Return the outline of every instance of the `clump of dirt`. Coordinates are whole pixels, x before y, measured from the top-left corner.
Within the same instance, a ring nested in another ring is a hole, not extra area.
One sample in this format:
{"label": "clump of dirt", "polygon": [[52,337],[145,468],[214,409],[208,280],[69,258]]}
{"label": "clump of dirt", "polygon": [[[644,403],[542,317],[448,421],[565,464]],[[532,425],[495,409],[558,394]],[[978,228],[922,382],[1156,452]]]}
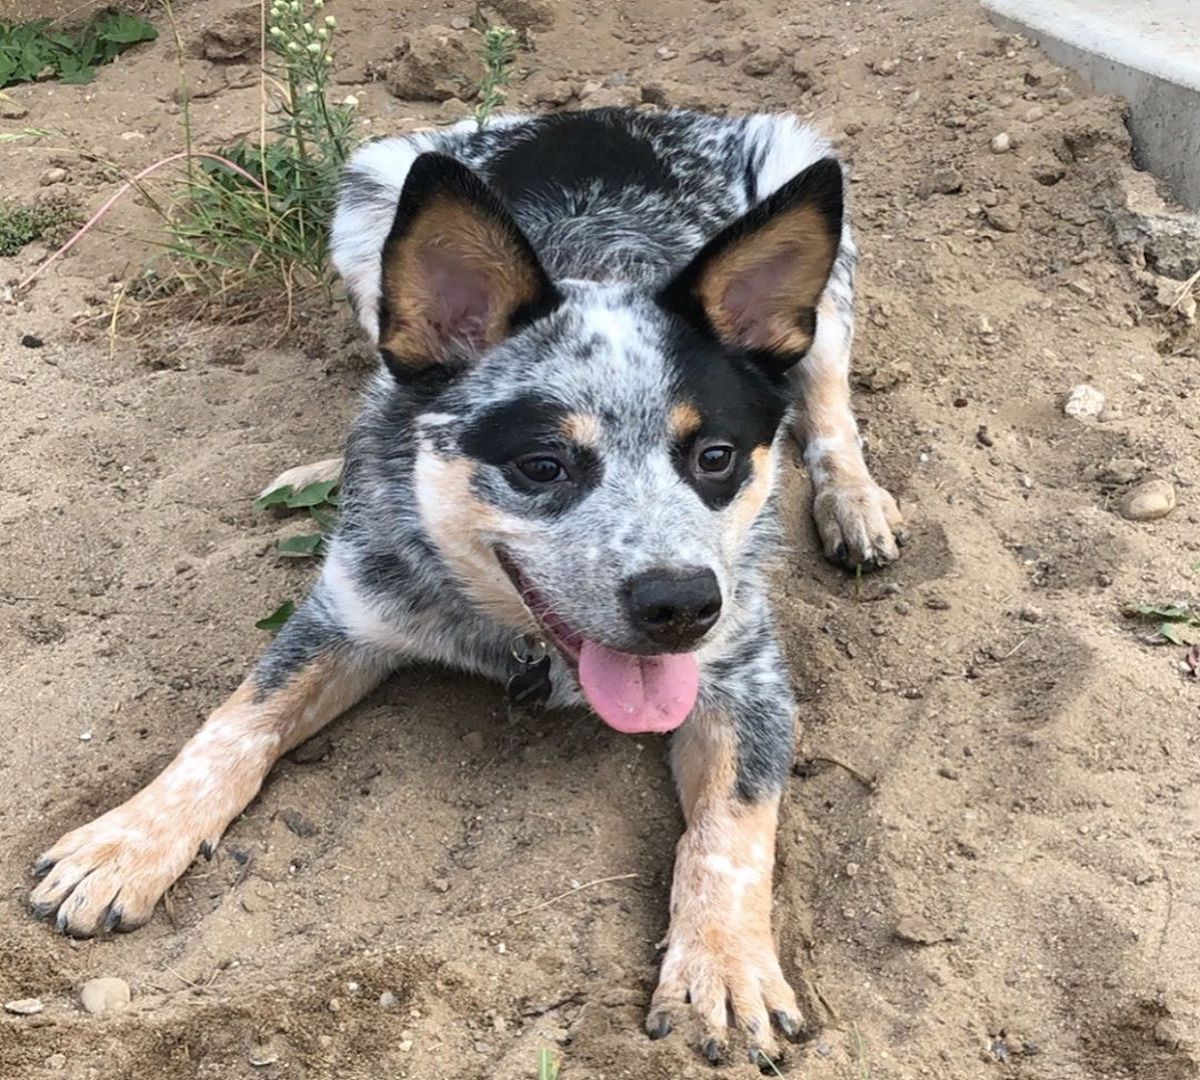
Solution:
{"label": "clump of dirt", "polygon": [[[1120,102],[1092,97],[1022,40],[996,32],[971,5],[935,0],[845,6],[756,0],[599,5],[563,0],[528,22],[512,104],[793,109],[825,128],[849,164],[862,261],[856,392],[878,477],[901,497],[916,535],[898,566],[859,585],[821,560],[806,518],[804,477],[788,477],[792,556],[777,578],[777,600],[804,721],[781,827],[776,922],[784,966],[809,1005],[814,1032],[782,1066],[812,1079],[1020,1076],[1032,1080],[1182,1080],[1200,1075],[1196,845],[1200,835],[1200,685],[1180,670],[1181,649],[1148,645],[1120,614],[1127,605],[1194,597],[1200,589],[1200,374],[1195,327],[1157,278],[1180,282],[1198,266],[1185,219],[1151,199],[1153,182],[1132,170]],[[0,1001],[39,997],[42,1013],[0,1016],[0,1076],[37,1077],[534,1077],[541,1046],[562,1054],[564,1078],[682,1080],[712,1075],[682,1037],[651,1044],[640,1031],[666,918],[672,848],[680,825],[660,742],[623,739],[579,715],[508,721],[497,687],[437,671],[406,671],[280,767],[215,855],[183,877],[164,913],[136,934],[82,944],[57,937],[25,910],[29,862],[62,832],[120,801],[149,779],[236,683],[266,638],[253,622],[305,589],[312,570],[275,559],[270,544],[285,524],[251,510],[252,492],[282,468],[337,452],[365,373],[350,314],[307,299],[294,313],[299,335],[277,343],[283,317],[225,327],[165,321],[128,295],[154,249],[155,212],[131,199],[22,298],[0,288],[0,631],[6,676],[0,718],[9,746],[0,759]],[[48,168],[91,211],[125,175],[183,146],[172,36],[166,32],[78,87],[39,83],[7,92],[23,117],[0,121],[0,132],[34,126],[62,134],[2,146],[6,196],[32,200]],[[359,100],[364,135],[396,132],[449,116],[421,85],[367,81],[407,35],[447,37],[449,58],[477,55],[469,0],[437,8],[345,0],[338,81]],[[182,39],[198,57],[209,40],[247,54],[197,60],[212,92],[191,101],[193,131],[204,146],[257,134],[261,118],[249,35],[231,38],[243,0],[195,0],[177,7]],[[1173,485],[1178,506],[1157,521],[1129,522],[1117,511],[1124,491],[1147,475]],[[81,1012],[77,987],[99,974],[124,978],[134,989],[131,1009],[105,1018]],[[1088,418],[1064,416],[1063,395],[1082,382],[1104,394],[1105,409]],[[0,263],[0,280],[24,277],[48,252],[40,240]],[[427,81],[468,74],[449,59]],[[127,311],[113,323],[113,296],[126,286]]]}

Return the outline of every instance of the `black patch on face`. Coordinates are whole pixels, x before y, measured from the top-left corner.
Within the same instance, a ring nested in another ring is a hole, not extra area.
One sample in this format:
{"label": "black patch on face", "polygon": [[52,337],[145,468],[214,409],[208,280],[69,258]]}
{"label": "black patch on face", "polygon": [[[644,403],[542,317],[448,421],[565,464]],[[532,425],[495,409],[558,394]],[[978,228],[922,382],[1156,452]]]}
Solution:
{"label": "black patch on face", "polygon": [[[459,442],[461,450],[470,457],[499,469],[506,484],[514,490],[526,495],[531,512],[554,516],[573,506],[600,483],[602,475],[601,463],[594,449],[576,443],[564,434],[563,425],[570,412],[560,404],[529,395],[492,407],[472,419],[462,432]],[[529,480],[516,465],[519,460],[538,455],[550,455],[562,462],[568,474],[567,479],[548,484],[538,484]]]}
{"label": "black patch on face", "polygon": [[[676,400],[694,406],[702,419],[698,429],[673,447],[673,462],[682,479],[696,490],[708,507],[719,510],[731,502],[751,474],[753,449],[771,445],[789,403],[788,384],[768,371],[745,352],[724,347],[679,320],[666,349],[666,357],[672,371]],[[700,446],[727,443],[737,450],[737,459],[729,477],[718,479],[698,474],[693,468],[694,453]]]}
{"label": "black patch on face", "polygon": [[544,118],[532,127],[533,135],[516,139],[487,165],[488,178],[495,189],[511,202],[519,202],[533,192],[552,184],[555,190],[586,191],[597,183],[624,188],[641,187],[656,191],[674,191],[678,185],[650,144],[630,131],[627,111],[600,109],[576,114],[564,113]]}

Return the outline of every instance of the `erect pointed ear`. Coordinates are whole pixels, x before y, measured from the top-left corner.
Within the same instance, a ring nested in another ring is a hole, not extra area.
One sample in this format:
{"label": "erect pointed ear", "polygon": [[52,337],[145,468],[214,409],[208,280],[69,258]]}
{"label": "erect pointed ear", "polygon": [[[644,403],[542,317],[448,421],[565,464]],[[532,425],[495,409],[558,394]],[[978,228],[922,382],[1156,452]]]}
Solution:
{"label": "erect pointed ear", "polygon": [[499,197],[468,168],[450,156],[427,152],[416,159],[406,178],[392,227],[382,250],[382,286],[379,343],[380,353],[393,371],[416,371],[449,361],[468,359],[499,343],[526,322],[554,309],[562,301],[530,244]]}
{"label": "erect pointed ear", "polygon": [[843,175],[837,161],[827,157],[810,166],[708,242],[688,265],[660,293],[659,302],[705,332],[730,345],[757,353],[774,369],[780,372],[801,359],[811,345],[816,329],[816,307],[834,264],[841,236],[843,212]]}

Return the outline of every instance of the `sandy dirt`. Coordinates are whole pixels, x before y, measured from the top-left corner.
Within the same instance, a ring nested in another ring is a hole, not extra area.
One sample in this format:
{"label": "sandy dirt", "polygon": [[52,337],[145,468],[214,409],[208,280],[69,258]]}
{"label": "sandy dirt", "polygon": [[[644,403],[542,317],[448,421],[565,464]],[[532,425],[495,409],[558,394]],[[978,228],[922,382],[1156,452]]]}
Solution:
{"label": "sandy dirt", "polygon": [[[541,15],[512,102],[523,107],[652,101],[729,110],[788,107],[817,120],[849,161],[863,260],[857,386],[876,475],[900,496],[916,535],[897,567],[856,584],[821,559],[804,513],[804,476],[788,475],[794,548],[776,591],[804,720],[781,826],[776,922],[782,960],[813,1017],[813,1033],[780,1067],[813,1080],[1022,1077],[1031,1080],[1186,1080],[1200,1075],[1200,683],[1182,672],[1183,649],[1149,645],[1121,608],[1200,593],[1200,367],[1195,329],[1156,302],[1136,252],[1114,243],[1111,207],[1154,186],[1133,170],[1119,103],[1090,97],[1026,44],[994,32],[967,0],[504,3],[495,7]],[[403,673],[279,767],[212,860],[192,867],[150,926],[110,940],[66,941],[27,913],[30,861],[60,834],[127,797],[161,768],[207,712],[231,692],[266,638],[253,622],[305,588],[313,568],[276,559],[271,542],[300,523],[252,511],[251,493],[282,468],[337,451],[369,363],[345,308],[305,307],[283,341],[284,305],[262,322],[228,327],[126,312],[109,335],[111,299],[151,258],[152,213],[130,201],[24,296],[0,289],[0,731],[0,1001],[38,996],[40,1015],[0,1015],[2,1078],[533,1078],[541,1046],[563,1057],[562,1080],[685,1080],[713,1075],[682,1035],[651,1044],[640,1031],[663,931],[678,815],[660,741],[624,739],[581,714],[509,722],[498,687],[429,669]],[[28,116],[0,121],[0,131],[34,125],[63,134],[0,146],[3,195],[33,199],[48,168],[67,169],[66,189],[91,210],[114,190],[114,178],[181,147],[177,68],[165,24],[161,41],[124,56],[87,88],[40,84],[7,91]],[[343,91],[360,97],[367,134],[461,116],[459,103],[404,102],[370,81],[403,34],[471,16],[470,4],[338,0]],[[258,128],[255,56],[217,66],[202,59],[202,34],[242,6],[232,0],[193,0],[178,7],[190,75],[209,89],[192,116],[200,142],[213,145]],[[1116,512],[1123,491],[1144,475],[1173,482],[1180,505],[1165,519],[1135,524]],[[133,1008],[110,1018],[80,1011],[78,985],[101,974],[131,983]],[[1084,380],[1108,395],[1099,420],[1064,417],[1061,395]],[[48,253],[41,243],[0,264],[0,282],[19,279]]]}

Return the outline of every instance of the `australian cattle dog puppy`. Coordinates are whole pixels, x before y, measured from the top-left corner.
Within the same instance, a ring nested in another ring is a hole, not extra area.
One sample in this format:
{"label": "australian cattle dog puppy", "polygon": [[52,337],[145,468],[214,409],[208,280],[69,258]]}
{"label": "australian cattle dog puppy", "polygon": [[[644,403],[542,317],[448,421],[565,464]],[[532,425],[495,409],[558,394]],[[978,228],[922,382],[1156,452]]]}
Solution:
{"label": "australian cattle dog puppy", "polygon": [[754,1060],[777,1049],[773,1025],[791,1036],[803,1022],[776,955],[769,921],[777,810],[793,751],[795,708],[770,609],[765,569],[779,542],[776,481],[789,429],[803,446],[824,553],[852,567],[896,559],[903,519],[865,467],[848,391],[855,248],[845,219],[843,171],[822,139],[786,114],[719,118],[684,112],[642,113],[617,109],[504,119],[370,142],[352,156],[341,188],[332,235],[333,260],[382,362],[345,449],[341,520],[314,588],[244,681],[153,782],[125,803],[61,838],[40,860],[33,907],[71,935],[135,928],[199,853],[210,853],[279,758],[367,694],[398,665],[429,660],[504,681],[518,698],[586,708],[620,733],[671,733],[671,759],[687,827],[677,847],[666,952],[646,1024],[652,1038],[667,1035],[673,1014],[689,1002],[704,1026],[703,1050],[714,1060],[724,1051],[730,1018],[745,1031]]}

